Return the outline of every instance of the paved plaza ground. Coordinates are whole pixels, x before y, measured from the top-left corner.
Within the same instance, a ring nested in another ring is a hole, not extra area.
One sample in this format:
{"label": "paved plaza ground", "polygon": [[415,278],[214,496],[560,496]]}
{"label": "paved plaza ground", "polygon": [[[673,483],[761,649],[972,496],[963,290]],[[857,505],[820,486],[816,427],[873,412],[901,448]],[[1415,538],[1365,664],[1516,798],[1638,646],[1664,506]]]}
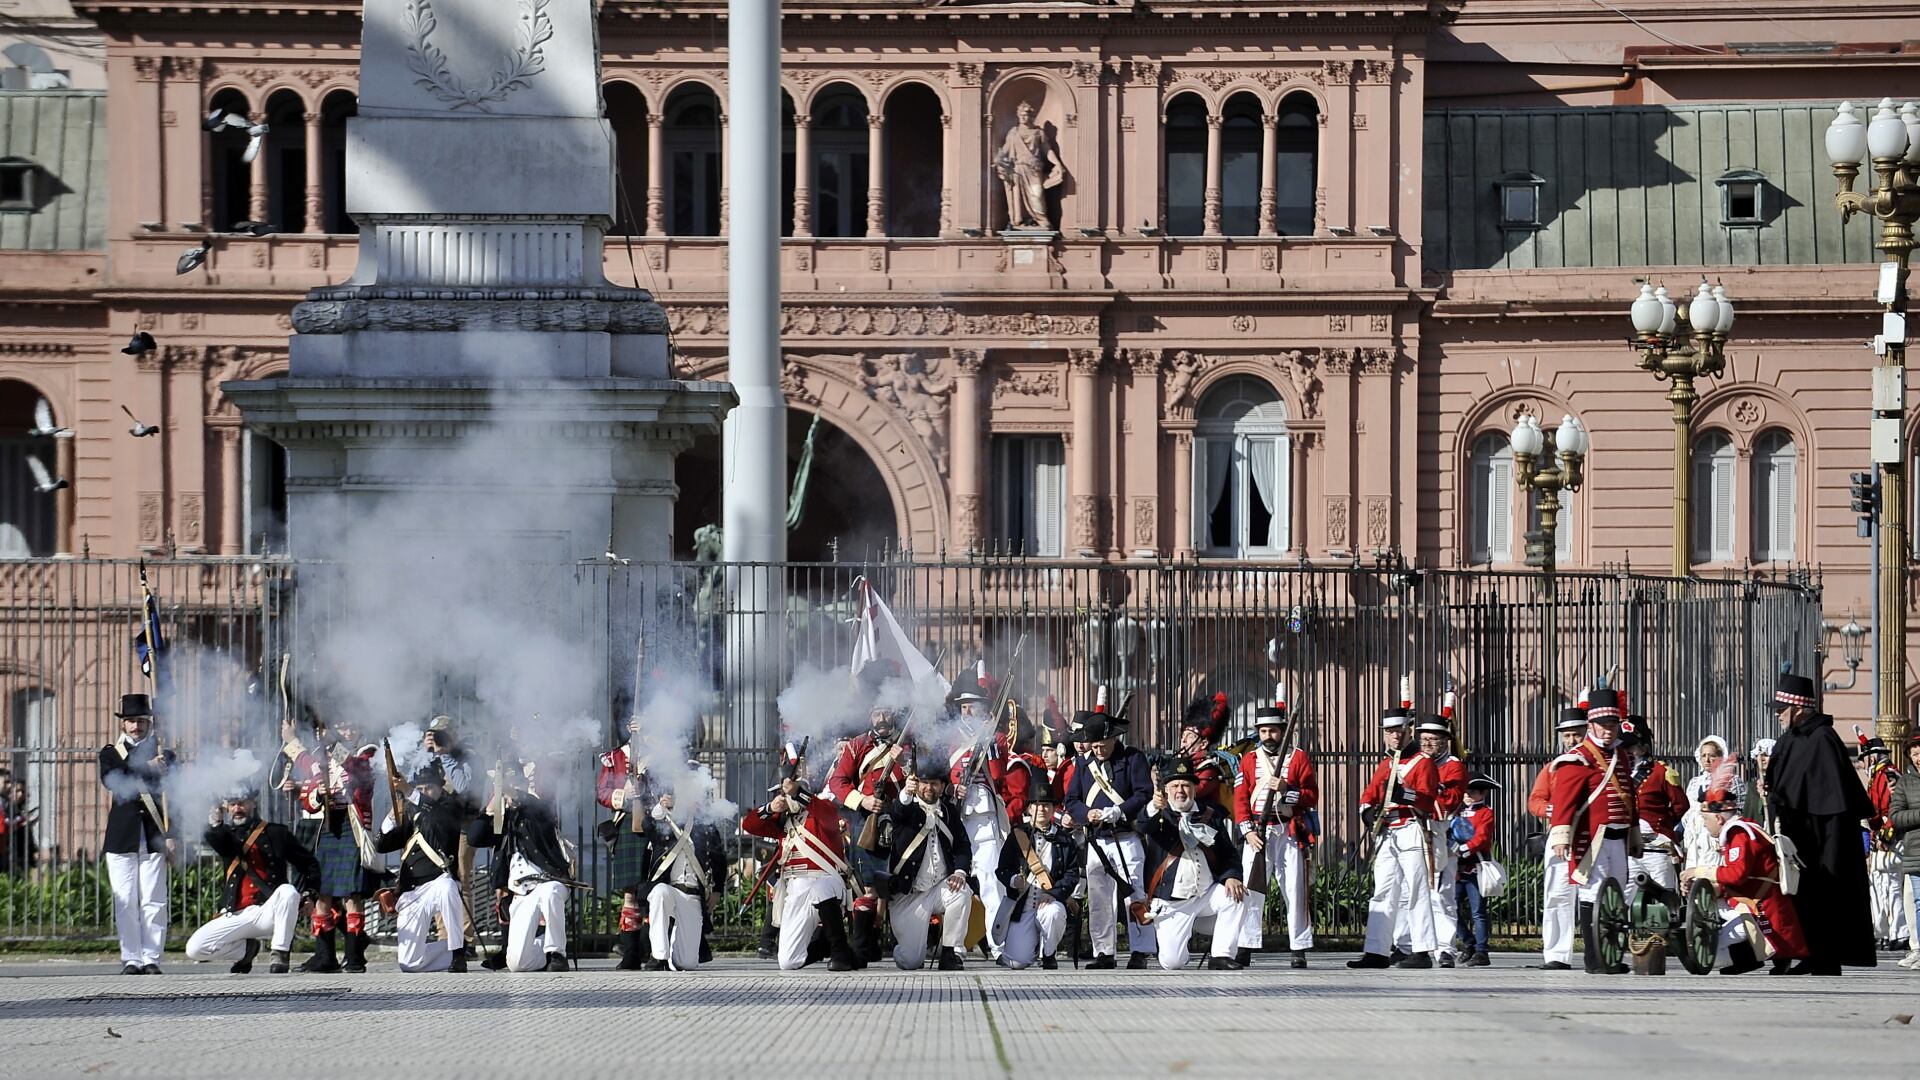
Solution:
{"label": "paved plaza ground", "polygon": [[1247,972],[1011,972],[972,961],[964,973],[899,972],[889,966],[841,976],[816,968],[781,974],[765,962],[727,957],[697,973],[622,973],[602,959],[566,974],[399,975],[386,962],[362,976],[235,976],[173,960],[163,978],[125,978],[96,963],[47,961],[0,964],[0,1078],[62,1075],[271,1078],[700,1077],[812,1078],[1208,1076],[1704,1076],[1911,1077],[1920,1073],[1920,1027],[1899,1020],[1920,1011],[1920,977],[1889,965],[1834,980],[1688,976],[1599,978],[1531,969],[1538,956],[1500,955],[1488,970],[1346,971],[1346,954],[1315,954],[1313,969],[1297,973],[1268,960]]}

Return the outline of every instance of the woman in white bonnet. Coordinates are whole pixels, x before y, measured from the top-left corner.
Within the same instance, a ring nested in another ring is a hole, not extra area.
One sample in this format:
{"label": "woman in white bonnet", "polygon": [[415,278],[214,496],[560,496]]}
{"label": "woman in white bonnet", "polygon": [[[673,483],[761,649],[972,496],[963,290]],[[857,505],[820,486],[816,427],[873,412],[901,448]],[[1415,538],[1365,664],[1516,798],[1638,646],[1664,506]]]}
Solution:
{"label": "woman in white bonnet", "polygon": [[[1705,796],[1713,770],[1731,751],[1725,736],[1710,733],[1696,745],[1695,756],[1701,771],[1687,783],[1689,808],[1682,819],[1684,869],[1705,865],[1716,865],[1718,861],[1717,838],[1700,818],[1699,807]],[[1745,799],[1745,782],[1736,774],[1733,790],[1737,798]]]}

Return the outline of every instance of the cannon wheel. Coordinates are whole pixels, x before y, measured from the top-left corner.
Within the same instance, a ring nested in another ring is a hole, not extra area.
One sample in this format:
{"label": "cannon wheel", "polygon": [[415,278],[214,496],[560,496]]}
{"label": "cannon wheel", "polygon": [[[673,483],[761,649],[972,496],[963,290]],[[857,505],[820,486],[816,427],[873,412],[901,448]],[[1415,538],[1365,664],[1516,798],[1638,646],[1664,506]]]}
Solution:
{"label": "cannon wheel", "polygon": [[1711,882],[1696,879],[1688,891],[1683,905],[1684,913],[1681,937],[1680,958],[1687,971],[1694,975],[1709,974],[1713,969],[1717,952],[1721,921],[1716,891]]}
{"label": "cannon wheel", "polygon": [[1610,878],[1605,880],[1597,895],[1592,908],[1592,925],[1584,929],[1595,937],[1599,959],[1603,967],[1611,968],[1625,962],[1631,920],[1623,889],[1617,880]]}

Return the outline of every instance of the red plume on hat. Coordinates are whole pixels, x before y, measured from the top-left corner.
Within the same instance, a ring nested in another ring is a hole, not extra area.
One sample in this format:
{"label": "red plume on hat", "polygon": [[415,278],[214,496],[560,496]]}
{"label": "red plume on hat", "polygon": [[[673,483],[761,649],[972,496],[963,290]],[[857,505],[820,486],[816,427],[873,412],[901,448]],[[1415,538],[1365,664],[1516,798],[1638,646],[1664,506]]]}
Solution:
{"label": "red plume on hat", "polygon": [[1223,731],[1230,713],[1229,698],[1225,692],[1217,692],[1211,697],[1212,704],[1210,712],[1210,717],[1215,733]]}

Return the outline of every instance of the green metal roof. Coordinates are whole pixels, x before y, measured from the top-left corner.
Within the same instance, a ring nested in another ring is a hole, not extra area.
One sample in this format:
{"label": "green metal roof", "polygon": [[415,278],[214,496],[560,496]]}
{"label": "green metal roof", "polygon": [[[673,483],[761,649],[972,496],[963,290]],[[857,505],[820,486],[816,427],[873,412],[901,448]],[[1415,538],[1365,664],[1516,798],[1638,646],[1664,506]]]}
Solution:
{"label": "green metal roof", "polygon": [[[1870,223],[1860,216],[1843,227],[1832,200],[1837,189],[1824,149],[1824,131],[1837,106],[1827,103],[1528,109],[1440,109],[1427,112],[1424,131],[1423,260],[1428,270],[1635,266],[1824,264],[1875,261]],[[1541,179],[1538,228],[1502,228],[1497,180],[1530,173]],[[1723,225],[1723,178],[1741,169],[1761,174],[1762,226]]]}
{"label": "green metal roof", "polygon": [[104,249],[108,205],[105,91],[0,91],[0,161],[30,161],[43,170],[37,179],[49,197],[34,211],[0,211],[0,249],[48,251]]}

